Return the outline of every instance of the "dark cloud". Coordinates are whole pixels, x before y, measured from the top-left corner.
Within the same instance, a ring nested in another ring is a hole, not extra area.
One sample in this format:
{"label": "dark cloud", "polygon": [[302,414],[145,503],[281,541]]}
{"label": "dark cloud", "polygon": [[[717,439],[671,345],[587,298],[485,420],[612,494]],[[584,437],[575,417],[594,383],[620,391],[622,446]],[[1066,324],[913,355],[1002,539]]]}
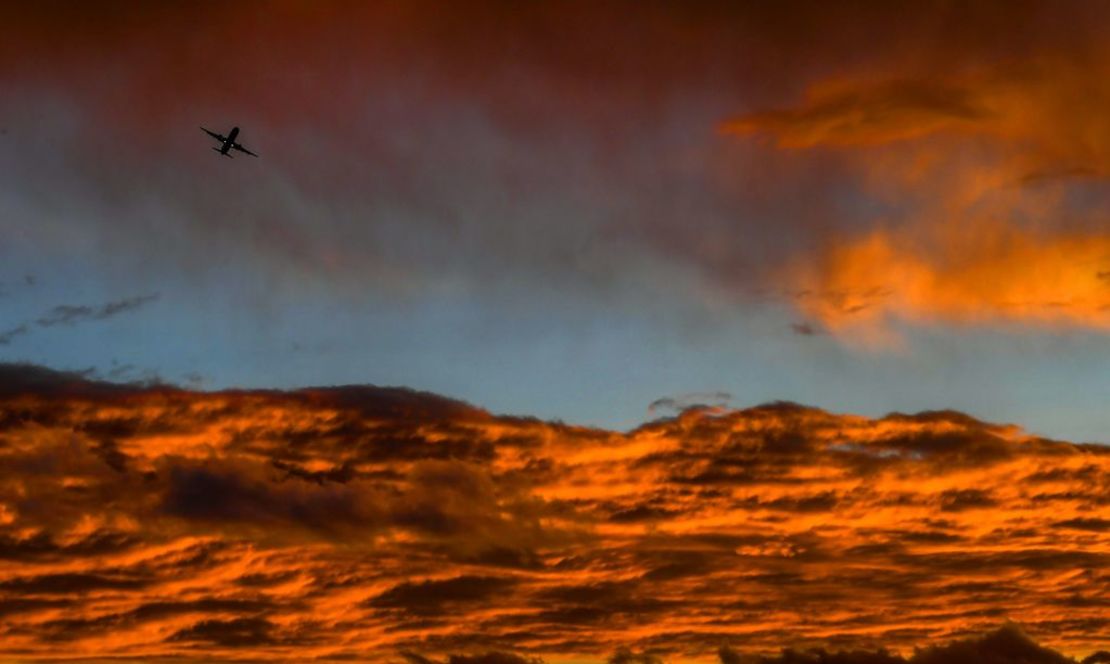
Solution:
{"label": "dark cloud", "polygon": [[73,371],[61,371],[37,365],[8,363],[0,363],[0,394],[9,395],[26,394],[47,395],[85,393],[89,394],[122,393],[128,391],[129,387],[109,382],[90,380],[87,374]]}
{"label": "dark cloud", "polygon": [[262,618],[237,618],[228,620],[214,619],[203,620],[176,632],[167,639],[172,642],[196,642],[223,647],[240,648],[263,647],[276,644],[278,639],[274,636],[275,626],[269,620]]}
{"label": "dark cloud", "polygon": [[22,616],[38,612],[66,607],[74,603],[73,599],[53,598],[48,599],[40,598],[24,598],[0,598],[0,617],[11,615]]}
{"label": "dark cloud", "polygon": [[[1017,182],[1021,186],[1036,185],[1062,180],[1079,179],[1095,179],[1104,176],[1094,168],[1083,166],[1076,166],[1074,167],[1067,167],[1051,170],[1043,170],[1026,173],[1019,178]],[[1110,277],[1110,272],[1101,272],[1096,272],[1096,278],[1102,279]]]}
{"label": "dark cloud", "polygon": [[400,655],[411,664],[543,664],[543,659],[535,657],[527,657],[507,652],[492,651],[480,654],[452,654],[443,662],[408,651],[401,651]]}
{"label": "dark cloud", "polygon": [[281,572],[269,573],[262,572],[247,574],[239,577],[234,581],[238,585],[249,587],[264,587],[276,585],[290,581],[297,578],[300,573],[294,570],[290,570]]}
{"label": "dark cloud", "polygon": [[971,509],[983,509],[997,506],[997,501],[992,497],[990,492],[977,489],[954,489],[943,492],[940,497],[941,510],[946,512],[951,511],[961,511]]}
{"label": "dark cloud", "polygon": [[462,553],[457,555],[458,561],[480,565],[498,567],[528,569],[535,569],[542,568],[544,563],[540,556],[533,550],[526,548],[507,546],[492,546],[480,550],[472,554]]}
{"label": "dark cloud", "polygon": [[635,652],[627,648],[621,648],[607,659],[608,664],[663,664],[663,659],[657,655],[645,652]]}
{"label": "dark cloud", "polygon": [[1078,469],[1070,468],[1060,468],[1042,469],[1023,478],[1023,482],[1036,483],[1063,482],[1078,482],[1087,483],[1097,481],[1102,471],[1096,465],[1086,465]]}
{"label": "dark cloud", "polygon": [[542,664],[543,660],[535,657],[526,657],[510,653],[500,652],[489,652],[489,653],[473,655],[451,655],[448,659],[447,664]]}
{"label": "dark cloud", "polygon": [[636,587],[633,582],[618,582],[614,581],[582,585],[561,586],[544,590],[537,597],[541,604],[558,603],[592,604],[600,601],[621,598],[627,598]]}
{"label": "dark cloud", "polygon": [[731,648],[729,645],[725,644],[718,649],[718,657],[721,663],[722,664],[742,664],[743,660],[740,654]]}
{"label": "dark cloud", "polygon": [[149,584],[149,580],[131,575],[119,575],[96,573],[73,572],[46,574],[36,576],[11,578],[0,582],[0,591],[29,595],[43,594],[74,595],[97,590],[138,590]]}
{"label": "dark cloud", "polygon": [[932,646],[916,653],[909,661],[913,664],[988,664],[1008,662],[1024,662],[1030,664],[1070,664],[1074,661],[1048,648],[1041,647],[1028,638],[1021,630],[1013,626],[1008,626],[986,636],[958,641],[942,646]]}
{"label": "dark cloud", "polygon": [[102,320],[121,314],[137,310],[161,297],[157,292],[123,299],[96,306],[80,305],[57,305],[45,315],[34,322],[41,327],[50,327],[58,325],[73,325],[80,322]]}
{"label": "dark cloud", "polygon": [[73,641],[99,634],[123,631],[144,623],[159,622],[179,616],[207,613],[221,615],[230,613],[251,615],[275,608],[274,602],[264,600],[203,598],[197,600],[152,602],[143,604],[132,610],[121,613],[110,613],[91,618],[68,618],[46,621],[37,625],[48,635],[46,639],[56,641]]}
{"label": "dark cloud", "polygon": [[[367,601],[368,606],[381,609],[398,609],[417,614],[433,614],[443,612],[453,605],[482,602],[499,598],[506,592],[511,590],[516,583],[513,579],[502,577],[461,576],[449,579],[400,584]],[[464,610],[456,606],[453,610]]]}
{"label": "dark cloud", "polygon": [[139,620],[153,620],[165,617],[193,613],[246,613],[261,612],[275,607],[275,603],[271,600],[265,598],[257,599],[235,599],[204,598],[188,601],[170,601],[152,602],[140,605],[126,615]]}
{"label": "dark cloud", "polygon": [[828,512],[837,506],[841,499],[836,493],[828,491],[817,494],[778,498],[767,501],[762,501],[755,499],[748,503],[753,508],[758,508],[794,512]]}
{"label": "dark cloud", "polygon": [[798,323],[791,323],[791,329],[795,334],[803,336],[813,336],[822,334],[822,330],[818,327],[808,322],[802,322]]}
{"label": "dark cloud", "polygon": [[1040,646],[1031,640],[1019,629],[1013,626],[1006,626],[996,631],[983,636],[959,640],[943,645],[934,645],[916,651],[909,659],[881,650],[875,652],[861,651],[832,652],[820,649],[802,651],[787,649],[777,656],[755,655],[742,655],[726,645],[719,650],[719,658],[722,664],[1008,664],[1019,663],[1025,664],[1074,664],[1075,660],[1066,657],[1055,651]]}
{"label": "dark cloud", "polygon": [[98,531],[73,542],[59,543],[47,532],[41,531],[26,537],[16,537],[12,535],[0,533],[0,559],[17,560],[38,560],[42,561],[75,557],[85,557],[96,556],[123,551],[139,543],[135,537],[120,532]]}
{"label": "dark cloud", "polygon": [[668,411],[679,412],[689,409],[707,408],[711,407],[722,408],[726,406],[733,397],[730,393],[722,391],[696,392],[658,399],[649,404],[648,410],[649,414]]}
{"label": "dark cloud", "polygon": [[284,527],[299,527],[327,532],[335,528],[359,524],[368,530],[383,522],[382,516],[358,492],[343,486],[299,486],[286,483],[277,484],[248,474],[220,469],[175,464],[168,469],[168,485],[161,507],[165,513],[179,517],[217,522],[237,522],[265,526],[279,531]]}
{"label": "dark cloud", "polygon": [[[161,295],[154,293],[115,301],[96,306],[80,305],[59,305],[50,310],[47,314],[33,321],[25,322],[0,332],[0,345],[9,345],[15,340],[30,333],[33,325],[46,328],[60,325],[71,326],[86,321],[95,321],[104,320],[125,313],[137,310],[158,299]],[[113,369],[112,378],[119,378],[117,369]]]}
{"label": "dark cloud", "polygon": [[679,511],[665,508],[648,505],[640,505],[630,508],[616,511],[610,515],[609,520],[615,522],[622,523],[648,521],[673,517],[679,514]]}
{"label": "dark cloud", "polygon": [[21,324],[19,325],[8,329],[0,333],[0,345],[8,345],[17,338],[28,333],[29,331],[27,324]]}
{"label": "dark cloud", "polygon": [[686,604],[682,601],[668,598],[664,599],[653,595],[650,583],[659,579],[646,577],[641,579],[552,587],[534,594],[532,602],[537,606],[545,607],[538,617],[540,622],[568,626],[581,626],[605,624],[635,624],[679,610]]}
{"label": "dark cloud", "polygon": [[1110,519],[1094,518],[1076,518],[1055,522],[1054,527],[1071,529],[1086,530],[1096,532],[1103,532],[1110,531]]}

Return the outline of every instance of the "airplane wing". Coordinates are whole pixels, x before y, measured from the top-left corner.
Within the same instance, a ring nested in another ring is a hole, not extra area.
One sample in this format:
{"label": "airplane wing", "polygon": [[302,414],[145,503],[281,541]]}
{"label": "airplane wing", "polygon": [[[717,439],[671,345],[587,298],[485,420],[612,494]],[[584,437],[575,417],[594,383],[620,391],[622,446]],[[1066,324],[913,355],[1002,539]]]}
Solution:
{"label": "airplane wing", "polygon": [[233,149],[243,152],[252,156],[258,157],[259,155],[245,148],[241,144],[235,143],[232,146]]}
{"label": "airplane wing", "polygon": [[211,131],[203,127],[200,127],[202,130],[212,137],[222,142],[226,141],[226,137],[219,134]]}

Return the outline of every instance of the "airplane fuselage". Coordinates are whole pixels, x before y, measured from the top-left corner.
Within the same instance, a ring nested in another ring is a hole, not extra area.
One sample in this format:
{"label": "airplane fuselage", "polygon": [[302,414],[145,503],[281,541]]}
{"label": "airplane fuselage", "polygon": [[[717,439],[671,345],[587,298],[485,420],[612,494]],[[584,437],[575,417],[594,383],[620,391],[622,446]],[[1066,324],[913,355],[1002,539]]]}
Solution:
{"label": "airplane fuselage", "polygon": [[253,157],[260,156],[235,141],[240,134],[240,127],[232,127],[227,137],[202,126],[199,128],[211,137],[219,141],[219,146],[213,146],[211,149],[230,159],[232,150],[244,153]]}
{"label": "airplane fuselage", "polygon": [[240,130],[238,126],[232,128],[222,146],[219,150],[220,154],[227,155],[235,144],[235,140]]}

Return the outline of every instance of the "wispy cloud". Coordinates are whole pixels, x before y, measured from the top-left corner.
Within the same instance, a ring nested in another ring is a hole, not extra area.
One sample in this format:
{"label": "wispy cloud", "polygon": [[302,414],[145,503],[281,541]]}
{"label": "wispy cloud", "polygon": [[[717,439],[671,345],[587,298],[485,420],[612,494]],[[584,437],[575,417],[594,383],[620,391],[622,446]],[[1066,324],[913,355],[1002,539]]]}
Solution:
{"label": "wispy cloud", "polygon": [[123,314],[136,311],[159,298],[158,292],[119,300],[95,306],[83,305],[59,305],[53,308],[43,316],[37,319],[19,324],[0,333],[0,345],[9,345],[15,340],[30,333],[34,326],[45,328],[57,326],[72,326],[84,322],[105,320]]}
{"label": "wispy cloud", "polygon": [[733,397],[730,393],[722,391],[714,391],[712,392],[695,392],[660,398],[648,405],[648,414],[671,414],[695,407],[725,408]]}
{"label": "wispy cloud", "polygon": [[822,334],[822,329],[808,322],[797,322],[795,323],[791,323],[791,329],[795,334],[803,336],[813,336]]}
{"label": "wispy cloud", "polygon": [[825,145],[841,146],[882,144],[924,136],[935,132],[960,129],[981,130],[994,118],[970,86],[952,85],[942,81],[916,80],[893,80],[874,85],[859,86],[832,81],[810,90],[810,97],[798,108],[756,112],[727,121],[722,126],[723,132],[743,135],[767,132],[776,137],[779,147],[804,148]]}
{"label": "wispy cloud", "polygon": [[0,345],[8,345],[15,339],[28,333],[30,329],[27,324],[20,324],[20,325],[10,328],[0,333]]}
{"label": "wispy cloud", "polygon": [[36,320],[36,324],[41,327],[51,327],[57,325],[73,325],[80,322],[102,320],[124,313],[134,311],[159,298],[159,294],[155,293],[122,299],[96,306],[80,305],[59,305],[50,310],[46,315]]}

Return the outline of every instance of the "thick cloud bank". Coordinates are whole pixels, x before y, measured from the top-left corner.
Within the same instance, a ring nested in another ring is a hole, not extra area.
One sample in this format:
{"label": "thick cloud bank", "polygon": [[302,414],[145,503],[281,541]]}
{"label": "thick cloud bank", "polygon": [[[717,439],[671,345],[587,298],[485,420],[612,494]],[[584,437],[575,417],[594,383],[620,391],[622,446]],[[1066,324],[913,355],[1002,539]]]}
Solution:
{"label": "thick cloud bank", "polygon": [[[895,662],[895,655],[824,654],[811,650],[900,652],[988,633],[1009,620],[1038,642],[1073,656],[1106,649],[1110,623],[1110,449],[1033,437],[1016,428],[946,411],[868,419],[782,402],[740,410],[692,408],[623,433],[492,414],[468,404],[406,389],[353,386],[280,391],[193,392],[171,387],[108,384],[32,366],[3,365],[0,379],[0,652],[10,657],[350,658],[513,662],[512,656],[640,661],[722,658],[722,662]],[[1067,662],[1011,629],[980,639],[916,653],[909,662]]]}

